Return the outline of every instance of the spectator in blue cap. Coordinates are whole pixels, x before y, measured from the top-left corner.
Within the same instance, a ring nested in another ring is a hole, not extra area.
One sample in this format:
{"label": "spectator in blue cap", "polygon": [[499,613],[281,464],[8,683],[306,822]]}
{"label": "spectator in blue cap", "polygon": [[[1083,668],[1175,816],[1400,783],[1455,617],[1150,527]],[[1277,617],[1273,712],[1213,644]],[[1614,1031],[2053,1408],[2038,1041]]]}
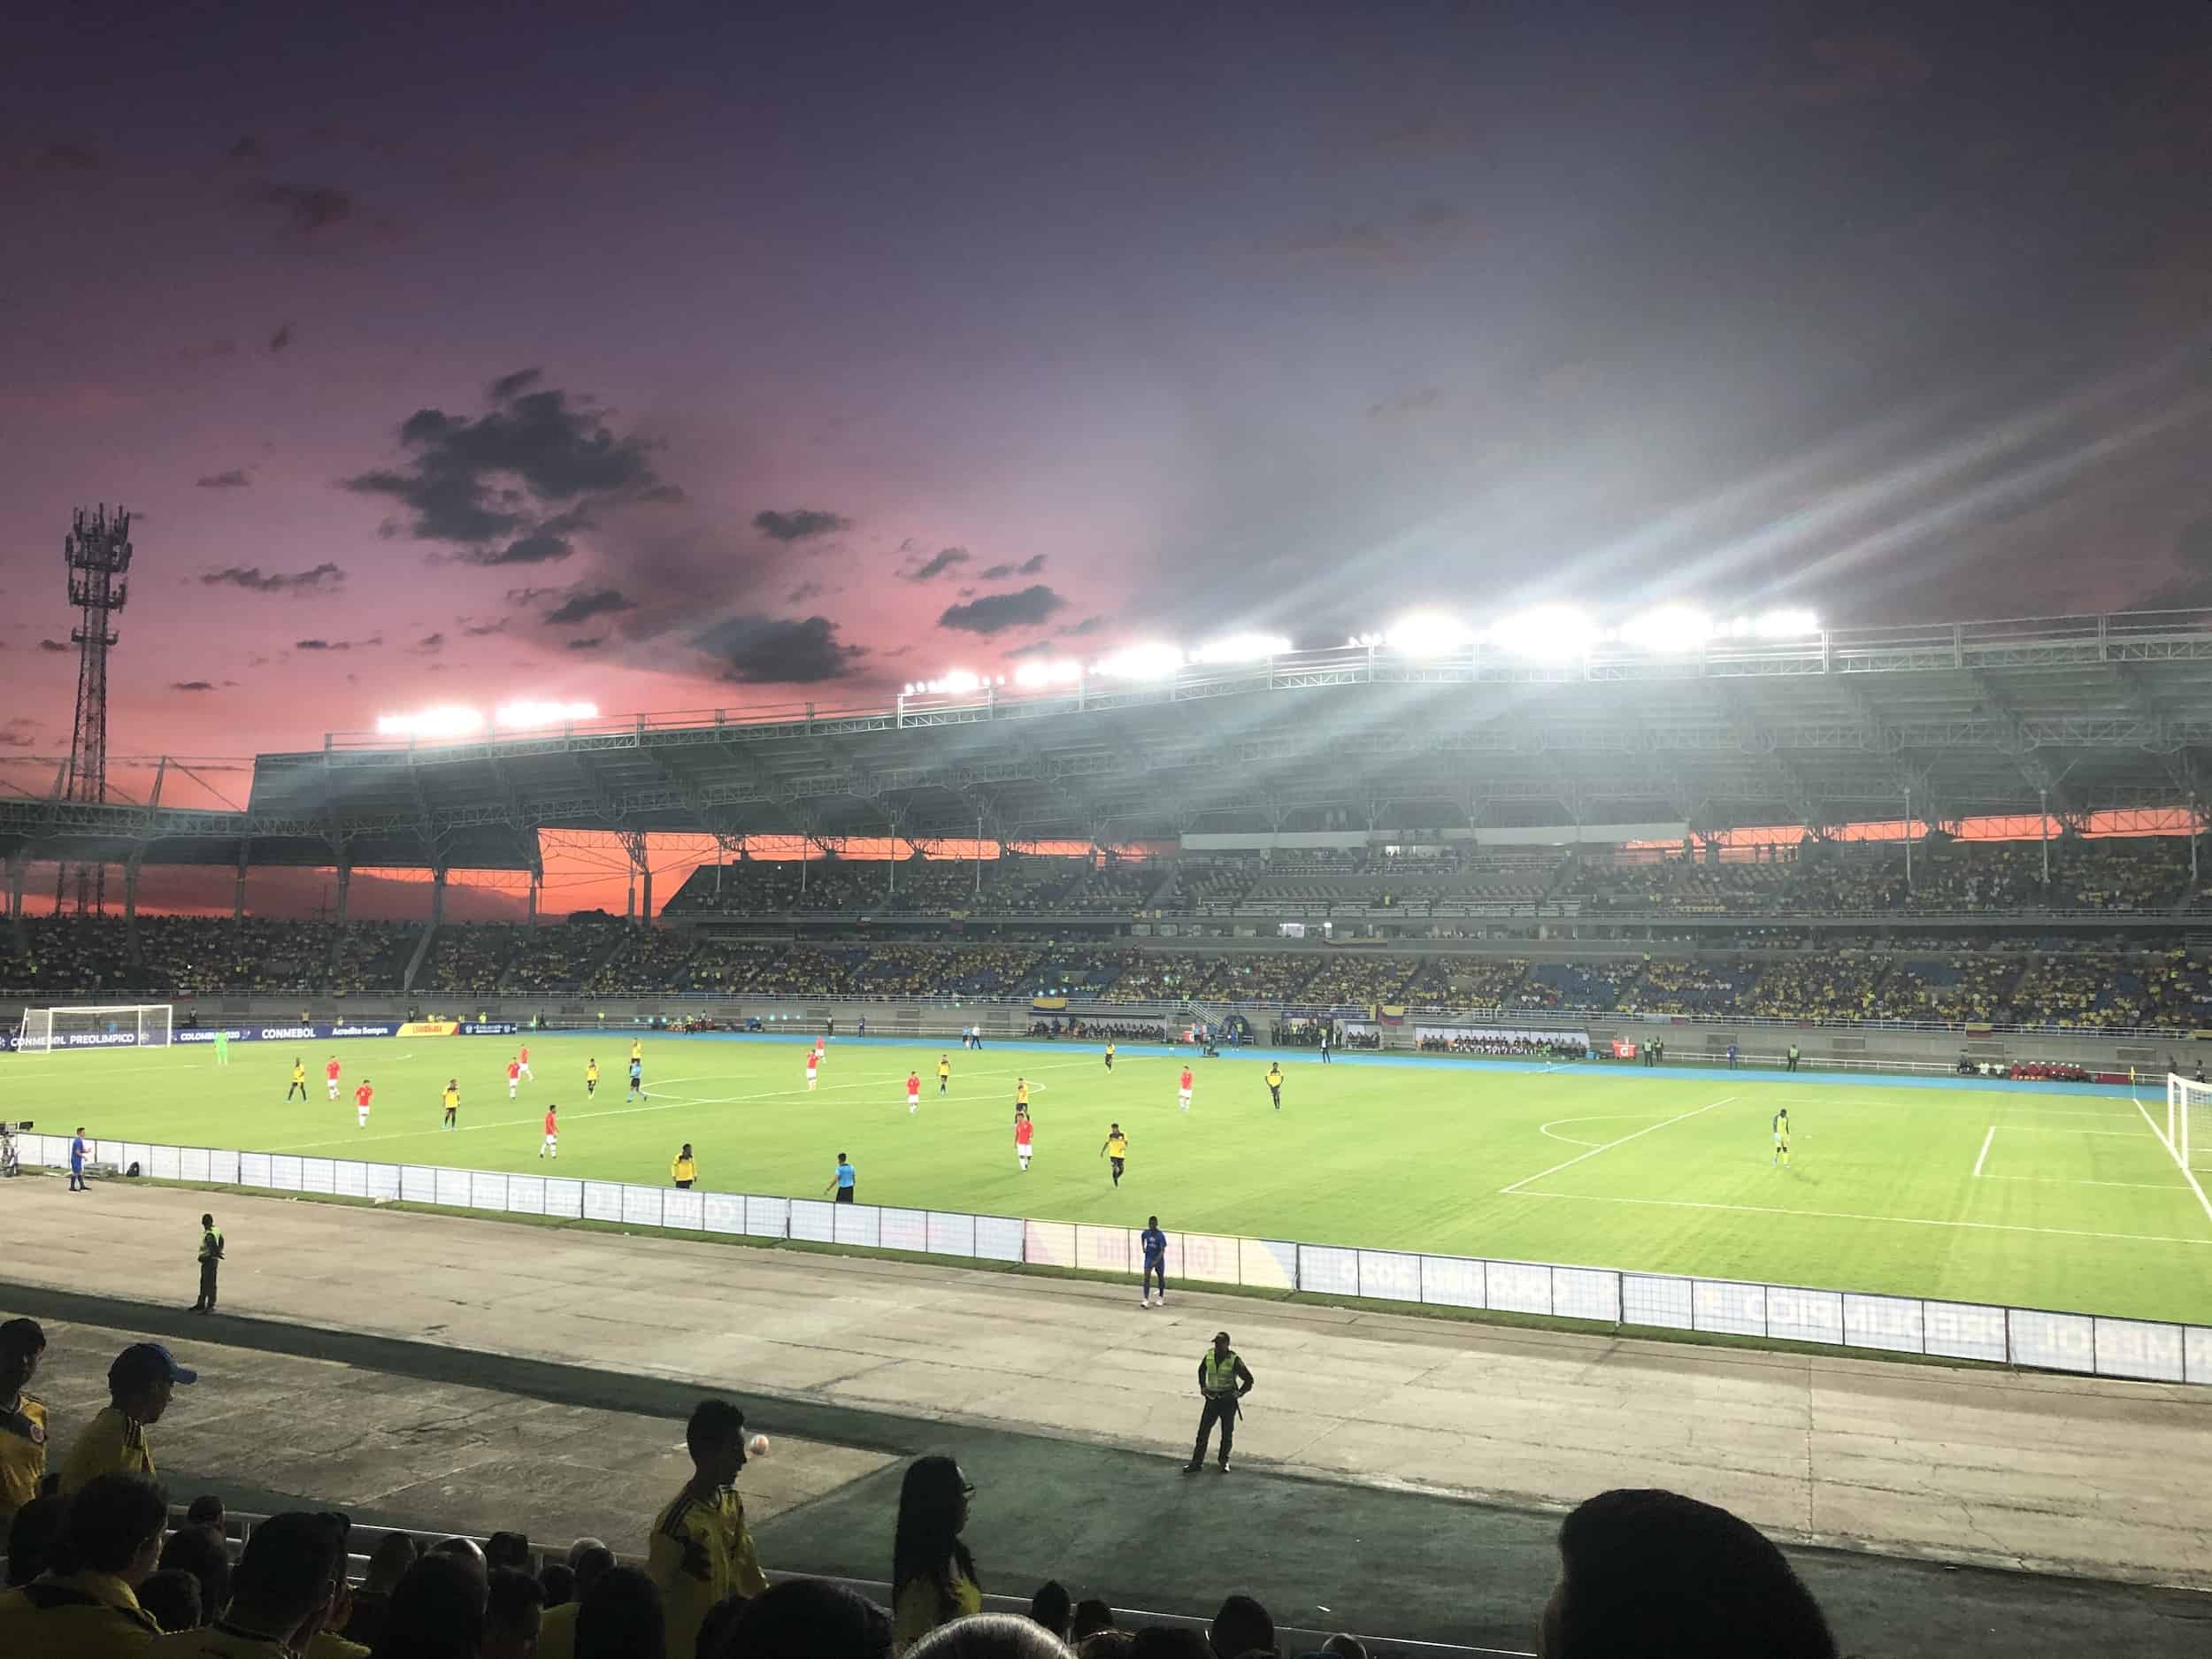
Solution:
{"label": "spectator in blue cap", "polygon": [[60,1470],[60,1492],[66,1497],[101,1474],[127,1471],[152,1479],[157,1471],[145,1432],[166,1412],[175,1386],[194,1384],[198,1373],[179,1364],[165,1346],[143,1341],[125,1348],[111,1363],[108,1373],[111,1403],[95,1415],[69,1449]]}

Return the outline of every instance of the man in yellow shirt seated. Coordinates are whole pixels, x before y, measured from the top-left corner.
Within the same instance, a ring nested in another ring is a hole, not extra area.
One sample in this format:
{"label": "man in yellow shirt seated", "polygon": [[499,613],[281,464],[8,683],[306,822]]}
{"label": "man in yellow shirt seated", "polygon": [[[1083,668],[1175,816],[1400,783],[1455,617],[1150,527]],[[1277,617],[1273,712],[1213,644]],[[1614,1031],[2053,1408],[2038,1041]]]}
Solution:
{"label": "man in yellow shirt seated", "polygon": [[166,1347],[145,1341],[125,1348],[111,1364],[108,1376],[111,1403],[96,1413],[74,1440],[61,1466],[60,1492],[67,1497],[97,1475],[128,1471],[152,1478],[156,1469],[144,1431],[165,1415],[176,1385],[195,1383],[197,1372],[179,1365]]}
{"label": "man in yellow shirt seated", "polygon": [[69,1563],[69,1570],[46,1571],[27,1585],[0,1595],[0,1655],[50,1659],[113,1659],[148,1653],[159,1634],[157,1623],[138,1605],[134,1591],[157,1563],[167,1517],[166,1495],[157,1483],[140,1474],[108,1473],[87,1482],[70,1501],[48,1558]]}
{"label": "man in yellow shirt seated", "polygon": [[578,1613],[587,1592],[618,1563],[614,1554],[603,1541],[585,1537],[572,1544],[568,1559],[575,1581],[570,1601],[543,1610],[536,1648],[536,1659],[574,1659]]}
{"label": "man in yellow shirt seated", "polygon": [[202,1627],[163,1635],[147,1650],[150,1659],[288,1659],[288,1655],[338,1651],[365,1652],[325,1632],[343,1582],[343,1534],[333,1517],[292,1510],[256,1525],[234,1572],[228,1605]]}
{"label": "man in yellow shirt seated", "polygon": [[15,1514],[35,1497],[47,1469],[47,1417],[44,1405],[26,1393],[47,1344],[42,1327],[31,1319],[17,1317],[0,1325],[0,1539],[4,1539]]}
{"label": "man in yellow shirt seated", "polygon": [[648,1573],[663,1595],[667,1652],[673,1655],[690,1654],[695,1647],[698,1629],[709,1609],[728,1594],[754,1598],[767,1588],[733,1482],[747,1462],[743,1414],[733,1403],[710,1397],[695,1407],[686,1427],[687,1447],[695,1466],[695,1476],[656,1519],[649,1544]]}

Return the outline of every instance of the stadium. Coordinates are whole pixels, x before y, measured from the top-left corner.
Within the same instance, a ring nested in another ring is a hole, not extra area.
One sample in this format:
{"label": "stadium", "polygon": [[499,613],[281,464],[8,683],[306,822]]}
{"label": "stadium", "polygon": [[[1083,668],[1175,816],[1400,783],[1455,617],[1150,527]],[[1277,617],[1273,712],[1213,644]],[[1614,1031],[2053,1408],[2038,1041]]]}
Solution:
{"label": "stadium", "polygon": [[[176,1210],[311,1197],[286,1248],[435,1261],[494,1213],[594,1279],[635,1270],[634,1294],[669,1297],[689,1252],[759,1317],[829,1252],[873,1274],[838,1294],[969,1298],[985,1326],[1020,1317],[979,1270],[1129,1304],[1156,1216],[1176,1298],[1247,1328],[1229,1296],[1365,1320],[1422,1314],[1511,1342],[1635,1341],[1687,1363],[1894,1363],[1906,1388],[1956,1363],[2104,1389],[2078,1432],[2156,1436],[2212,1378],[2212,1215],[2191,1129],[2212,1003],[2197,757],[2212,736],[2212,619],[2180,612],[1825,631],[1797,616],[1722,626],[1672,612],[1610,633],[1557,611],[1481,632],[1431,615],[1323,652],[1256,639],[913,684],[885,708],[702,710],[486,733],[450,710],[391,734],[256,757],[244,810],[0,799],[11,890],[1,986],[23,1012],[4,1073],[14,1161]],[[2093,1549],[1981,1514],[2022,1502],[2006,1474],[1939,1455],[1937,1481],[1977,1493],[1962,1531],[1909,1493],[1878,1517],[1783,1519],[1754,1457],[1722,1485],[1758,1521],[1809,1542],[2201,1586],[2193,1554],[2130,1530]],[[1285,1464],[1339,1480],[1410,1479],[1508,1504],[1556,1502],[1559,1479],[1488,1446],[1464,1475],[1410,1425],[1375,1447],[1335,1432]],[[541,915],[545,845],[557,835],[611,837],[636,872],[635,914]],[[472,1306],[452,1331],[475,1365],[413,1350],[403,1367],[452,1390],[508,1386],[527,1352]],[[140,914],[141,872],[173,865],[236,872],[229,918]],[[326,871],[336,902],[320,921],[262,919],[244,904],[250,871]],[[831,1456],[853,1406],[898,1409],[901,1394],[841,1394],[800,1369],[781,1409]],[[489,870],[526,886],[525,925],[448,922],[448,879]],[[116,914],[38,913],[29,872],[105,869]],[[412,877],[419,920],[349,920],[356,871]],[[835,1503],[794,1490],[793,1555],[835,1556]],[[590,1262],[605,1233],[662,1240],[651,1263]],[[994,1409],[957,1390],[931,1405],[972,1440]],[[656,901],[667,845],[710,848]],[[1376,1633],[1452,1641],[1418,1609]],[[1385,1529],[1406,1548],[1426,1519],[1417,1500]],[[1017,1103],[1032,1124],[1036,1157],[1014,1157]],[[1238,1443],[1266,1461],[1264,1417]],[[553,1507],[591,1532],[580,1493]],[[1592,1446],[1656,1433],[1619,1422]]]}

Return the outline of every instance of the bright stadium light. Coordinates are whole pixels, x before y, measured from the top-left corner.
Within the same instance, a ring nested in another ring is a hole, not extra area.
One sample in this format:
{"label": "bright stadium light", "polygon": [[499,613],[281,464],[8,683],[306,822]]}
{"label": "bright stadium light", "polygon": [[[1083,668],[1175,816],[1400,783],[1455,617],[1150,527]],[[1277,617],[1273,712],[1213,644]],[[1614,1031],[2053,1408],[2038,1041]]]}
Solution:
{"label": "bright stadium light", "polygon": [[1486,637],[1491,644],[1517,656],[1539,663],[1564,664],[1585,657],[1598,632],[1586,616],[1572,607],[1563,605],[1541,605],[1509,616],[1487,631]]}
{"label": "bright stadium light", "polygon": [[1013,679],[1018,687],[1033,688],[1074,683],[1082,677],[1082,664],[1072,659],[1032,660],[1024,662],[1017,667]]}
{"label": "bright stadium light", "polygon": [[1696,652],[1716,632],[1712,620],[1702,612],[1685,605],[1662,605],[1631,619],[1617,630],[1620,641],[1633,648],[1656,654]]}
{"label": "bright stadium light", "polygon": [[1785,609],[1765,612],[1755,619],[1754,630],[1757,637],[1764,639],[1801,638],[1818,634],[1821,631],[1817,618],[1811,611],[1801,609]]}
{"label": "bright stadium light", "polygon": [[1148,643],[1126,648],[1104,658],[1094,665],[1094,672],[1104,677],[1149,681],[1172,677],[1185,663],[1184,654],[1179,648],[1163,643]]}
{"label": "bright stadium light", "polygon": [[599,718],[596,705],[588,702],[561,702],[528,700],[513,701],[496,709],[494,722],[503,730],[514,731],[545,727]]}
{"label": "bright stadium light", "polygon": [[438,738],[467,736],[481,730],[486,724],[484,715],[475,709],[457,705],[441,705],[409,714],[380,716],[376,726],[379,735]]}
{"label": "bright stadium light", "polygon": [[1254,633],[1241,633],[1209,641],[1195,648],[1191,654],[1191,660],[1197,664],[1219,664],[1259,661],[1290,652],[1294,647],[1289,640],[1279,636]]}
{"label": "bright stadium light", "polygon": [[1383,641],[1390,649],[1408,656],[1420,657],[1444,656],[1468,647],[1476,638],[1473,631],[1454,618],[1435,612],[1416,612],[1399,618],[1391,626]]}
{"label": "bright stadium light", "polygon": [[918,688],[923,693],[933,695],[969,695],[983,688],[987,682],[984,677],[966,669],[954,669],[937,678],[923,683]]}

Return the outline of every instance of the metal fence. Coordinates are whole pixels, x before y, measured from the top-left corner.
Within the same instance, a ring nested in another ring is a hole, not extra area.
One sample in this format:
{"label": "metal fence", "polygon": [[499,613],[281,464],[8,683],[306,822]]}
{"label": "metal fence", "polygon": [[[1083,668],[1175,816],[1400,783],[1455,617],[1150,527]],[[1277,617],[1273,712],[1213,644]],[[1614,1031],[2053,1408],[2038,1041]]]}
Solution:
{"label": "metal fence", "polygon": [[[1970,1360],[2127,1379],[2212,1384],[2212,1327],[1985,1304],[1603,1269],[1171,1231],[1166,1271],[1171,1281],[1502,1312]],[[789,1240],[1135,1276],[1142,1259],[1137,1229],[900,1207],[660,1187],[560,1177],[100,1140],[90,1143],[91,1161],[162,1179],[779,1240]],[[70,1137],[30,1133],[17,1136],[23,1164],[65,1167]]]}

